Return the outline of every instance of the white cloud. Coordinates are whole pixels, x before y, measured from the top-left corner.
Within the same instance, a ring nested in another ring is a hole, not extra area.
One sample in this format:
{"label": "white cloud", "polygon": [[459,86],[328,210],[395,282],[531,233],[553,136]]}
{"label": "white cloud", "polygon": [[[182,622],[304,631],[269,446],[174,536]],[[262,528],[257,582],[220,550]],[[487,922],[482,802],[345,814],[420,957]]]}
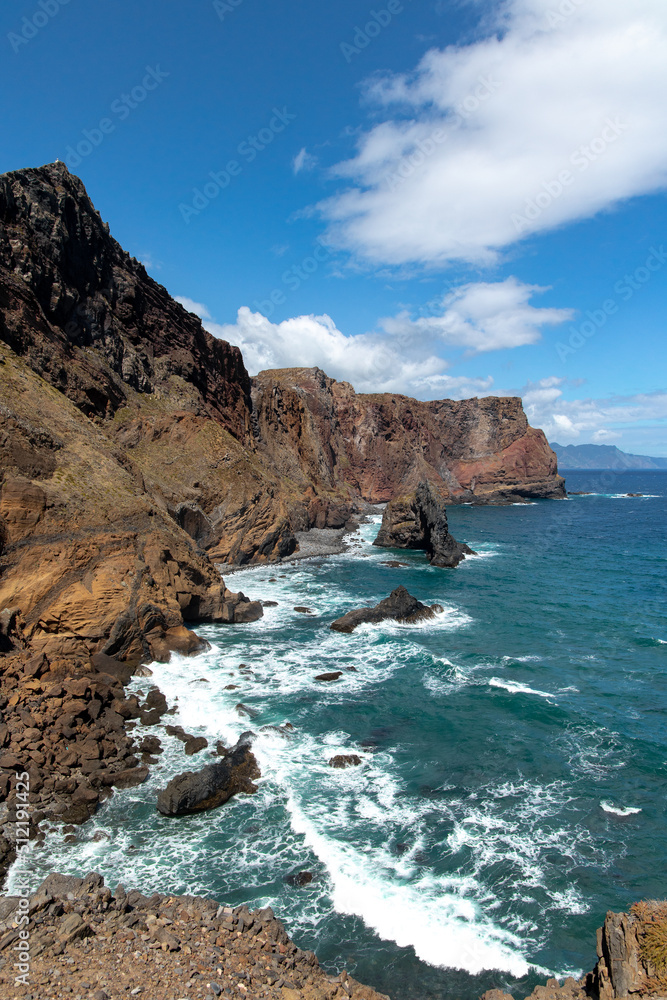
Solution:
{"label": "white cloud", "polygon": [[493,378],[454,377],[447,374],[448,362],[430,351],[429,345],[416,338],[405,344],[396,338],[369,334],[349,336],[341,332],[329,316],[299,316],[277,323],[243,306],[238,312],[236,324],[204,323],[211,333],[240,347],[249,373],[256,374],[259,370],[295,367],[318,367],[336,379],[350,382],[358,392],[401,392],[412,396],[461,398],[490,393],[493,383]]}
{"label": "white cloud", "polygon": [[381,321],[383,329],[391,335],[404,338],[417,337],[429,340],[437,340],[446,345],[465,347],[470,354],[534,344],[541,338],[540,329],[546,325],[557,325],[573,317],[573,312],[567,309],[535,308],[529,301],[533,294],[548,290],[537,286],[524,284],[513,276],[502,282],[492,283],[474,283],[463,286],[445,296],[442,303],[442,315],[411,319],[407,312]]}
{"label": "white cloud", "polygon": [[195,301],[190,298],[182,296],[174,296],[175,301],[182,305],[186,310],[193,313],[203,320],[209,320],[212,318],[207,308],[204,304]]}
{"label": "white cloud", "polygon": [[[367,86],[368,98],[385,111],[386,119],[361,136],[355,157],[337,167],[338,176],[350,179],[351,187],[322,204],[332,242],[374,263],[435,265],[454,260],[487,263],[524,236],[590,217],[629,198],[665,188],[667,177],[667,7],[663,0],[571,0],[572,15],[559,16],[559,0],[503,0],[491,35],[470,45],[428,51],[413,73],[376,78]],[[566,169],[572,182],[564,185],[557,178]]]}
{"label": "white cloud", "polygon": [[564,390],[568,384],[566,378],[550,377],[528,385],[522,393],[525,410],[531,424],[544,430],[549,440],[562,444],[626,442],[625,447],[633,447],[632,440],[637,440],[638,434],[650,431],[648,438],[654,437],[658,453],[664,453],[665,426],[667,422],[667,392],[612,397],[605,399],[565,399]]}
{"label": "white cloud", "polygon": [[316,157],[308,152],[304,146],[294,158],[292,166],[294,174],[297,175],[303,170],[310,170],[314,168],[318,162]]}

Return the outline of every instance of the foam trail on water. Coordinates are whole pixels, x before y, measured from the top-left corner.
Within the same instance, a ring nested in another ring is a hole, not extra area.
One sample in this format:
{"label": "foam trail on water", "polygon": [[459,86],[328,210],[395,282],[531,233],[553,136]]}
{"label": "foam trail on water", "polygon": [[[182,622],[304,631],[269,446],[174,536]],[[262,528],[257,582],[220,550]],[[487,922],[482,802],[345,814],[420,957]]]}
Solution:
{"label": "foam trail on water", "polygon": [[553,694],[535,689],[531,688],[523,683],[512,681],[506,681],[496,677],[492,677],[488,682],[489,686],[502,689],[513,694],[529,694],[538,696],[544,698],[549,699],[553,698]]}

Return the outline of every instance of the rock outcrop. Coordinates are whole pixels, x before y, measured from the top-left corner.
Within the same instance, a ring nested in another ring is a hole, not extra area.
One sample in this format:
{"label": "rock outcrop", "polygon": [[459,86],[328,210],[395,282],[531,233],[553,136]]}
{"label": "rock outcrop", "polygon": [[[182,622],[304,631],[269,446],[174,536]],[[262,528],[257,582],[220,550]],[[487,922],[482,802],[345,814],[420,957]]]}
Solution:
{"label": "rock outcrop", "polygon": [[392,620],[405,624],[413,624],[433,618],[444,610],[440,605],[426,606],[410,595],[404,586],[399,586],[389,596],[374,607],[358,609],[349,612],[332,623],[330,628],[335,631],[343,633],[351,633],[359,625],[369,623],[373,624],[386,620]]}
{"label": "rock outcrop", "polygon": [[79,878],[55,874],[50,875],[31,897],[0,897],[0,997],[23,995],[14,981],[24,907],[30,912],[29,987],[32,996],[49,997],[64,994],[102,1000],[136,995],[157,1000],[177,1000],[187,995],[195,997],[243,996],[250,1000],[269,997],[282,1000],[388,1000],[343,972],[338,975],[326,974],[314,953],[297,948],[270,908],[251,911],[245,906],[224,906],[213,900],[195,897],[153,894],[149,898],[134,888],[127,891],[120,885],[112,892],[96,872]]}
{"label": "rock outcrop", "polygon": [[557,461],[542,431],[529,427],[520,398],[493,398],[424,402],[396,394],[357,394],[348,383],[334,381],[317,368],[267,371],[252,379],[252,398],[263,449],[271,458],[272,466],[284,476],[304,484],[311,526],[336,527],[345,522],[356,497],[373,504],[389,502],[397,495],[413,491],[422,480],[429,480],[448,503],[509,503],[536,497],[564,498],[563,479],[557,475]]}
{"label": "rock outcrop", "polygon": [[[634,905],[629,913],[608,912],[603,927],[597,931],[597,951],[598,961],[594,971],[577,981],[570,977],[561,984],[556,978],[549,979],[546,984],[537,986],[526,1000],[622,1000],[626,998],[661,1000],[667,996],[667,902],[643,901]],[[513,996],[496,989],[487,991],[480,1000],[514,1000]]]}
{"label": "rock outcrop", "polygon": [[138,719],[145,725],[155,725],[169,706],[155,687],[149,690],[142,704],[135,695],[126,699],[123,685],[130,679],[132,667],[98,653],[83,671],[66,660],[51,662],[42,654],[31,656],[20,650],[3,656],[0,674],[0,866],[0,880],[14,857],[13,842],[16,833],[17,773],[27,772],[29,779],[29,831],[31,839],[38,836],[41,820],[78,824],[88,819],[115,788],[127,788],[147,780],[147,753],[159,751],[159,741],[149,737],[138,746],[125,727],[129,720]]}
{"label": "rock outcrop", "polygon": [[253,781],[261,776],[259,768],[251,749],[251,743],[247,736],[242,736],[234,747],[223,755],[221,760],[206,766],[196,772],[185,772],[173,778],[164,790],[159,793],[157,803],[158,811],[166,816],[180,816],[212,809],[224,804],[233,796],[240,793],[252,794],[258,790]]}
{"label": "rock outcrop", "polygon": [[667,902],[644,901],[634,905],[629,914],[608,912],[603,927],[598,931],[597,946],[598,962],[593,973],[587,979],[587,989],[601,1000],[615,1000],[629,995],[667,997]]}
{"label": "rock outcrop", "polygon": [[395,498],[385,507],[381,528],[373,544],[381,547],[425,550],[431,564],[440,567],[454,568],[468,555],[475,554],[468,546],[457,542],[449,532],[445,504],[428,481],[422,481],[412,494]]}

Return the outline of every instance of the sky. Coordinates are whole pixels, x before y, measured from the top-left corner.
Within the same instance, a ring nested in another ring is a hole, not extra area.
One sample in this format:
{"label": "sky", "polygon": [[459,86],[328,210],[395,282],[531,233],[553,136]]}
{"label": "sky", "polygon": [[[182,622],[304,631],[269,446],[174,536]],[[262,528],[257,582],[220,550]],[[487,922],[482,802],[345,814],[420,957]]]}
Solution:
{"label": "sky", "polygon": [[667,8],[665,0],[356,0],[292,0],[288,5],[262,0],[66,0],[6,0],[0,11],[0,173],[63,159],[84,184],[115,238],[215,334],[241,346],[250,374],[269,368],[316,365],[361,392],[390,390],[425,399],[521,394],[530,421],[560,444],[610,443],[634,453],[667,456],[666,291],[667,279]]}

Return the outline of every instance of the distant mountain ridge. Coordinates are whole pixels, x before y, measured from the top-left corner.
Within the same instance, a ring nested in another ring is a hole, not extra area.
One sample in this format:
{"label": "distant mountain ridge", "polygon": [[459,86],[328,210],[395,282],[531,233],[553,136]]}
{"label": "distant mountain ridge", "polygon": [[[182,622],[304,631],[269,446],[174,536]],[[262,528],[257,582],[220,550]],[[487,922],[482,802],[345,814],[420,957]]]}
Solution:
{"label": "distant mountain ridge", "polygon": [[643,469],[650,470],[667,470],[667,458],[659,458],[629,454],[622,451],[615,446],[605,445],[574,445],[564,446],[552,441],[551,446],[557,457],[560,470],[576,469],[617,470]]}

